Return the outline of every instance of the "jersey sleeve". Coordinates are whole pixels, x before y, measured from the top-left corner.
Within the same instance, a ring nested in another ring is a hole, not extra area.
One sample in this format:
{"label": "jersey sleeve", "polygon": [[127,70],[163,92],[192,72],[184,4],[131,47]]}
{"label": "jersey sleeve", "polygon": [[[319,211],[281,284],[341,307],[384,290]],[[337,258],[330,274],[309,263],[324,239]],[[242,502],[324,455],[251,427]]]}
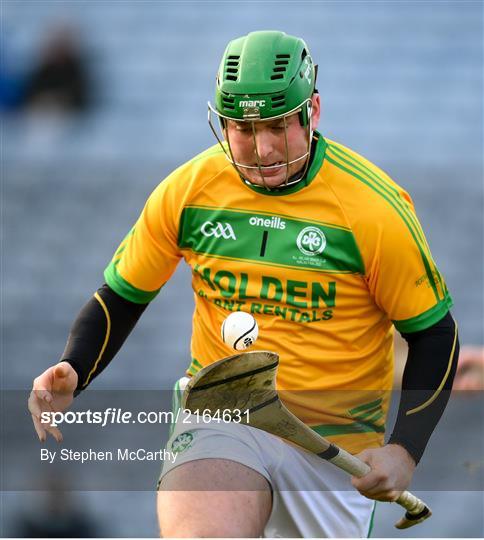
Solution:
{"label": "jersey sleeve", "polygon": [[135,224],[121,243],[109,265],[104,272],[105,281],[114,291],[127,300],[141,304],[147,303],[151,301],[174,272],[181,256],[177,243],[179,218],[178,214],[179,209],[173,184],[167,179],[158,186],[148,199],[140,216]]}
{"label": "jersey sleeve", "polygon": [[371,222],[360,244],[365,262],[366,276],[369,289],[376,303],[391,319],[398,331],[408,333],[424,330],[439,321],[445,316],[452,304],[446,285],[434,261],[414,208],[413,202],[407,193],[393,184],[392,189],[385,193],[386,197],[381,197],[372,209]]}

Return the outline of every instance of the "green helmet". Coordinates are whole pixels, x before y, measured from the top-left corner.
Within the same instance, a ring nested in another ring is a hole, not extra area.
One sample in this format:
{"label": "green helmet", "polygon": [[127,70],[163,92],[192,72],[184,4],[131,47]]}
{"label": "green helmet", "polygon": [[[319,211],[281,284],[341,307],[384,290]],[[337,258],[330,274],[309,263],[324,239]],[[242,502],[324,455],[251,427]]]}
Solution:
{"label": "green helmet", "polygon": [[214,107],[220,116],[233,119],[248,120],[266,119],[286,115],[302,107],[300,113],[301,124],[305,126],[308,121],[308,109],[302,106],[313,94],[315,89],[316,69],[305,43],[302,39],[277,31],[256,31],[230,42],[225,50],[218,73]]}

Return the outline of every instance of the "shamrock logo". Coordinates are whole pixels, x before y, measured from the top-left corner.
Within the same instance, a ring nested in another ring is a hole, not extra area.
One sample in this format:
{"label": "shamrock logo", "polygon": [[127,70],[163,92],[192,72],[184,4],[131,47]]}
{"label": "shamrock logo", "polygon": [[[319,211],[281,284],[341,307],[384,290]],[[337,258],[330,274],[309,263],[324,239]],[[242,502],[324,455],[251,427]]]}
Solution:
{"label": "shamrock logo", "polygon": [[172,442],[171,446],[173,453],[177,454],[182,452],[186,450],[192,446],[193,439],[194,437],[192,433],[188,431],[181,434],[176,437]]}
{"label": "shamrock logo", "polygon": [[299,249],[303,254],[310,256],[314,256],[322,253],[326,246],[326,238],[323,232],[318,228],[314,226],[303,228],[299,234],[296,242]]}

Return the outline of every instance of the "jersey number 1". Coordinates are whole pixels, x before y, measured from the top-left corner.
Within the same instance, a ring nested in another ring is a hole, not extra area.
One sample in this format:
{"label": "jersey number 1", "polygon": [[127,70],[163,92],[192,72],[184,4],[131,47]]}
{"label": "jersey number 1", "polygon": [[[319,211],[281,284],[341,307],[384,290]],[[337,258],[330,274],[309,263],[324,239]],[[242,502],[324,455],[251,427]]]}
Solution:
{"label": "jersey number 1", "polygon": [[263,233],[261,244],[260,253],[260,257],[264,257],[265,255],[266,247],[268,236],[269,231],[265,230]]}

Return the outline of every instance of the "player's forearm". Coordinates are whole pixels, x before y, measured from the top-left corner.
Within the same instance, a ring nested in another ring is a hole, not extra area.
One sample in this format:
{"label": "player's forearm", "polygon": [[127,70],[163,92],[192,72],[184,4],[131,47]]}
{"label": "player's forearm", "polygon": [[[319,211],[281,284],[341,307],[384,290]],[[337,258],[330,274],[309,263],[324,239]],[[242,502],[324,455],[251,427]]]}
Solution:
{"label": "player's forearm", "polygon": [[417,464],[424,451],[429,439],[443,412],[448,402],[457,365],[459,346],[456,324],[449,312],[443,319],[431,327],[423,331],[410,334],[403,334],[409,345],[409,353],[402,380],[402,394],[396,423],[389,442],[399,444],[406,448]]}
{"label": "player's forearm", "polygon": [[69,336],[61,361],[69,362],[78,375],[78,382],[77,393],[85,388],[109,363],[114,357],[134,327],[143,312],[147,308],[147,304],[140,305],[126,300],[113,291],[108,285],[104,284],[82,308],[72,326]]}

